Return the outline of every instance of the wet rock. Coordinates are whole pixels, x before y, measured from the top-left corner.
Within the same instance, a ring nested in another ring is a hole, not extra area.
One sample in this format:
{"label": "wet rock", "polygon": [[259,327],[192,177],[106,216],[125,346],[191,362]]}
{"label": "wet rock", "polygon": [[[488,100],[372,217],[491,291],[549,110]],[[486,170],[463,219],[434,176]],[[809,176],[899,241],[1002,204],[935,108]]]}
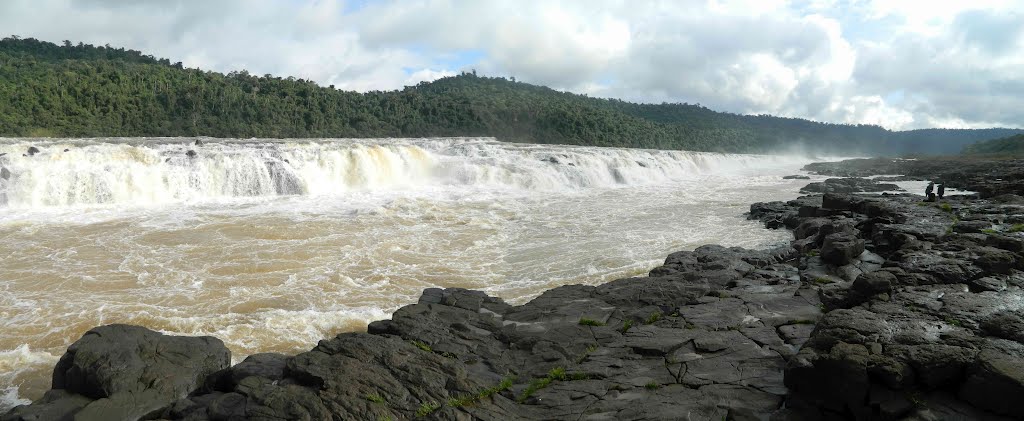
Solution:
{"label": "wet rock", "polygon": [[763,203],[759,202],[751,205],[748,215],[748,219],[754,219],[762,221],[767,228],[774,229],[782,228],[786,226],[785,221],[787,217],[797,215],[788,205],[783,202],[773,202]]}
{"label": "wet rock", "polygon": [[810,179],[810,177],[809,176],[801,175],[789,175],[781,177],[784,179],[802,179],[800,180]]}
{"label": "wet rock", "polygon": [[32,156],[36,154],[41,152],[40,149],[37,148],[33,146],[32,146],[28,148],[26,154],[28,156]]}
{"label": "wet rock", "polygon": [[6,414],[0,415],[0,420],[7,421],[65,420],[74,419],[74,414],[80,411],[94,400],[84,396],[57,389],[53,389],[45,393],[43,397],[32,404],[16,407]]}
{"label": "wet rock", "polygon": [[828,263],[838,266],[846,265],[850,263],[864,252],[865,244],[864,240],[856,237],[854,234],[846,233],[836,233],[825,236],[823,242],[821,250],[821,258]]}
{"label": "wet rock", "polygon": [[230,392],[245,379],[249,377],[260,377],[275,381],[282,380],[285,376],[287,362],[289,357],[279,353],[257,353],[249,356],[240,363],[209,377],[208,381],[214,383],[213,389],[226,392]]}
{"label": "wet rock", "polygon": [[109,325],[92,329],[68,348],[54,369],[51,396],[14,412],[44,414],[74,412],[76,420],[134,419],[158,413],[175,401],[199,389],[206,377],[230,365],[230,353],[220,340],[210,337],[189,337],[164,335],[138,326],[120,325]]}
{"label": "wet rock", "polygon": [[879,183],[873,180],[861,178],[834,178],[819,182],[810,183],[801,189],[802,192],[811,193],[845,193],[868,192],[895,191],[903,191],[900,187],[894,184]]}
{"label": "wet rock", "polygon": [[194,143],[194,146],[202,146],[206,143],[200,139],[196,139]]}
{"label": "wet rock", "polygon": [[1017,418],[1024,418],[1024,402],[1020,399],[1024,394],[1024,365],[1020,364],[1024,356],[1024,345],[1017,342],[998,340],[992,340],[985,345],[969,370],[967,379],[960,388],[960,397],[966,401],[992,412]]}
{"label": "wet rock", "polygon": [[191,159],[194,158],[195,158],[199,155],[193,150],[189,150],[186,152],[186,156]]}
{"label": "wet rock", "polygon": [[4,167],[0,167],[0,179],[6,180],[10,179],[11,175],[10,171],[6,168]]}

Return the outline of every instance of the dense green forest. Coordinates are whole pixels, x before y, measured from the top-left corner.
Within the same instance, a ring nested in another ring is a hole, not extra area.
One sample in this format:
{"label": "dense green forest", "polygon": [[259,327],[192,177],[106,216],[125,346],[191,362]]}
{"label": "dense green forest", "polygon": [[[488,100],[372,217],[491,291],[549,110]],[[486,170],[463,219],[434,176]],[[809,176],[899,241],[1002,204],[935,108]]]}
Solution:
{"label": "dense green forest", "polygon": [[962,153],[968,155],[993,155],[1016,156],[1024,156],[1024,134],[1017,135],[975,143],[964,148]]}
{"label": "dense green forest", "polygon": [[796,145],[820,151],[899,154],[912,153],[955,153],[972,142],[1020,133],[1024,130],[1002,129],[966,130],[935,129],[895,132],[877,126],[830,124],[800,119],[721,113],[693,104],[641,104],[578,95],[498,77],[481,77],[471,72],[393,91],[351,92],[321,86],[304,79],[252,75],[245,71],[224,74],[188,68],[132,50],[67,42],[60,45],[28,38],[11,37],[0,40],[0,136],[148,136],[279,137],[381,137],[492,136],[504,141],[675,149],[732,151],[769,151]]}

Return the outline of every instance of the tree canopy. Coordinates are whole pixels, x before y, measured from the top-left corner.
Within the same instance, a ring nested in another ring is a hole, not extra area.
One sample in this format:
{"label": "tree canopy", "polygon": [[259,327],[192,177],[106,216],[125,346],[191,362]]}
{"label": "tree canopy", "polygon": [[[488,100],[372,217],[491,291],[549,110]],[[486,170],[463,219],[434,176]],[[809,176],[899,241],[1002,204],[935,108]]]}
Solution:
{"label": "tree canopy", "polygon": [[492,136],[504,141],[538,143],[723,151],[761,152],[796,146],[823,152],[850,153],[956,153],[967,143],[1024,132],[1016,129],[890,131],[878,126],[835,124],[765,115],[752,116],[718,112],[699,105],[682,103],[640,104],[568,93],[500,77],[482,77],[470,72],[392,91],[350,92],[292,77],[256,76],[242,70],[225,74],[188,68],[132,50],[64,41],[63,46],[29,38],[8,37],[0,41],[0,136],[183,136],[299,138],[370,137]]}
{"label": "tree canopy", "polygon": [[963,150],[963,154],[968,155],[994,155],[1017,156],[1024,156],[1024,134],[1018,134],[1018,135],[978,142],[967,146]]}

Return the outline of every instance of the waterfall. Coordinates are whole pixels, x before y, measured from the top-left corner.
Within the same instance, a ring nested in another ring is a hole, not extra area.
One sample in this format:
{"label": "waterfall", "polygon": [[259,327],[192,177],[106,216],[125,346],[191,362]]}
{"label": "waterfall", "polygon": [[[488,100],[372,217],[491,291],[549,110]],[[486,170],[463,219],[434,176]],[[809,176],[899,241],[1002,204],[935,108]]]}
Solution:
{"label": "waterfall", "polygon": [[15,208],[60,207],[87,205],[144,205],[203,201],[235,197],[267,197],[287,195],[342,195],[348,192],[459,185],[542,190],[599,188],[662,183],[710,174],[721,174],[793,160],[797,157],[503,143],[487,138],[260,140],[210,139],[167,138],[115,138],[107,139],[0,139],[0,206]]}

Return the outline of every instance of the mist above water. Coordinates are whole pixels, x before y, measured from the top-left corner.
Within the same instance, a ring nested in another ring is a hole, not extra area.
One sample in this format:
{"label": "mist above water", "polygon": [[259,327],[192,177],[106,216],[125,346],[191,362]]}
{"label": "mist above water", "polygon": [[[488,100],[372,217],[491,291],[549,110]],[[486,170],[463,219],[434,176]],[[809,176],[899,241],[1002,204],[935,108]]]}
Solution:
{"label": "mist above water", "polygon": [[[259,351],[299,352],[336,333],[364,329],[367,322],[387,318],[394,309],[416,301],[423,288],[461,287],[481,290],[519,304],[549,288],[566,284],[597,284],[646,272],[671,252],[710,243],[758,248],[788,241],[789,232],[767,230],[743,217],[751,202],[794,198],[807,180],[782,180],[780,176],[795,173],[812,159],[798,155],[750,155],[511,144],[482,139],[232,140],[156,139],[0,139],[0,164],[10,174],[0,182],[0,261],[0,410],[22,399],[36,399],[49,387],[49,371],[68,345],[93,326],[112,323],[134,323],[167,333],[218,336],[230,347],[236,360]],[[28,157],[29,146],[41,151]]]}

